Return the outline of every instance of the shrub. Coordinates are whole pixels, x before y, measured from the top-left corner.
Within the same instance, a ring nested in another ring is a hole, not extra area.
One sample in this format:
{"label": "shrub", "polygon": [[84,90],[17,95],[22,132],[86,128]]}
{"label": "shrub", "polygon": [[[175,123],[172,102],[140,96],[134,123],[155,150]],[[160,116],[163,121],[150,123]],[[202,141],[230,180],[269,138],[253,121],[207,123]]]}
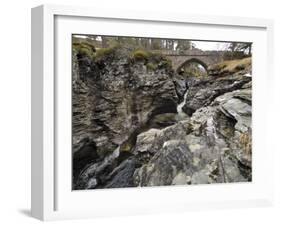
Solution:
{"label": "shrub", "polygon": [[150,55],[147,51],[143,50],[136,50],[134,51],[133,51],[132,55],[132,59],[134,59],[136,61],[146,61],[148,60]]}
{"label": "shrub", "polygon": [[172,63],[171,60],[167,59],[162,59],[162,66],[171,68],[172,67]]}
{"label": "shrub", "polygon": [[150,54],[150,59],[149,57],[150,62],[154,62],[153,63],[158,65],[161,68],[172,68],[172,64],[171,60],[167,58],[160,52],[154,52]]}
{"label": "shrub", "polygon": [[245,58],[247,56],[243,53],[245,52],[240,51],[236,51],[232,52],[230,51],[228,51],[224,53],[223,56],[223,57],[225,61],[239,59]]}
{"label": "shrub", "polygon": [[82,42],[84,43],[73,43],[72,48],[73,46],[73,50],[77,52],[77,54],[79,54],[83,56],[86,56],[93,60],[94,60],[95,56],[95,51],[96,51],[94,46],[90,44],[85,42],[86,43]]}
{"label": "shrub", "polygon": [[118,47],[118,45],[114,45],[114,46],[106,48],[101,48],[96,51],[96,59],[100,59],[114,54],[116,51]]}
{"label": "shrub", "polygon": [[158,62],[162,61],[165,57],[163,55],[160,51],[155,51],[151,53],[150,52],[150,57],[153,61]]}
{"label": "shrub", "polygon": [[150,62],[146,64],[148,70],[156,71],[155,70],[157,69],[157,64],[154,64]]}

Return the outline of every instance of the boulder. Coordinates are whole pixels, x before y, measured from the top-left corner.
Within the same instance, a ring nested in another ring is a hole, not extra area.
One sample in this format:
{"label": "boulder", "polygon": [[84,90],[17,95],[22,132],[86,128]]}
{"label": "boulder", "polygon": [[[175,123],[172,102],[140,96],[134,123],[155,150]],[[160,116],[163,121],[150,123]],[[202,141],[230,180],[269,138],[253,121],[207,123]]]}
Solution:
{"label": "boulder", "polygon": [[241,88],[251,80],[251,78],[237,74],[230,75],[223,77],[211,77],[203,78],[199,81],[191,83],[188,88],[186,101],[183,107],[183,111],[190,116],[198,109],[202,107],[207,106],[217,97],[225,93],[233,91]]}
{"label": "boulder", "polygon": [[[134,183],[138,186],[147,186],[195,184],[241,182],[251,181],[251,108],[250,104],[251,96],[251,89],[247,90],[238,90],[230,92],[216,98],[209,106],[200,108],[187,120],[179,122],[174,125],[161,130],[154,131],[155,136],[151,132],[137,136],[142,142],[142,147],[147,147],[146,151],[152,151],[154,154],[151,159],[134,172]],[[144,137],[148,137],[151,139],[140,139]]]}
{"label": "boulder", "polygon": [[173,81],[175,85],[176,92],[179,98],[179,102],[181,102],[183,99],[185,92],[187,89],[187,84],[186,79],[182,76],[176,75],[178,76],[174,76]]}

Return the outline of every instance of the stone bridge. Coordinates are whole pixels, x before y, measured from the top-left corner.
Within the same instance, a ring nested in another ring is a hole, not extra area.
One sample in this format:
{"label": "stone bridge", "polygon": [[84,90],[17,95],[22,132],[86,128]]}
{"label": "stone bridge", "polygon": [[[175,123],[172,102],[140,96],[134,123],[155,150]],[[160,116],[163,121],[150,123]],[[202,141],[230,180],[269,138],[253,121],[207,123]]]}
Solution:
{"label": "stone bridge", "polygon": [[208,71],[208,66],[219,63],[223,61],[223,56],[225,52],[226,51],[204,51],[197,49],[192,49],[182,52],[181,52],[174,50],[161,51],[162,55],[163,53],[167,58],[171,60],[173,69],[178,72],[182,68],[190,63],[195,62],[201,65],[205,68],[206,71]]}

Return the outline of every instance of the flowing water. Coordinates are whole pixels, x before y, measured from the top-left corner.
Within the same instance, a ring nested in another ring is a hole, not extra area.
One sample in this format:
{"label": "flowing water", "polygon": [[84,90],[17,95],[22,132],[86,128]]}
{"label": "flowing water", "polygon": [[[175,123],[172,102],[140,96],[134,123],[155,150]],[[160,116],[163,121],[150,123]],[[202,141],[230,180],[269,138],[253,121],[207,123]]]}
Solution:
{"label": "flowing water", "polygon": [[182,102],[178,104],[177,109],[178,114],[180,118],[185,118],[187,115],[182,109],[184,106],[185,105],[188,93],[188,89],[186,89],[184,96],[184,98]]}

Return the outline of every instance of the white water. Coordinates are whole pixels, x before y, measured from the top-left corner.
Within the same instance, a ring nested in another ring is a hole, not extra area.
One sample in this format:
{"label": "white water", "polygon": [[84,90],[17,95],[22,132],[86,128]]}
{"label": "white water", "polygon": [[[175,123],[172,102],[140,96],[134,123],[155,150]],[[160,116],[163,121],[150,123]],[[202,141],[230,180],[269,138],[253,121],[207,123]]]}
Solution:
{"label": "white water", "polygon": [[185,92],[183,101],[179,104],[178,103],[177,109],[178,115],[181,117],[186,117],[187,115],[182,109],[185,104],[187,98],[188,90],[188,88]]}

